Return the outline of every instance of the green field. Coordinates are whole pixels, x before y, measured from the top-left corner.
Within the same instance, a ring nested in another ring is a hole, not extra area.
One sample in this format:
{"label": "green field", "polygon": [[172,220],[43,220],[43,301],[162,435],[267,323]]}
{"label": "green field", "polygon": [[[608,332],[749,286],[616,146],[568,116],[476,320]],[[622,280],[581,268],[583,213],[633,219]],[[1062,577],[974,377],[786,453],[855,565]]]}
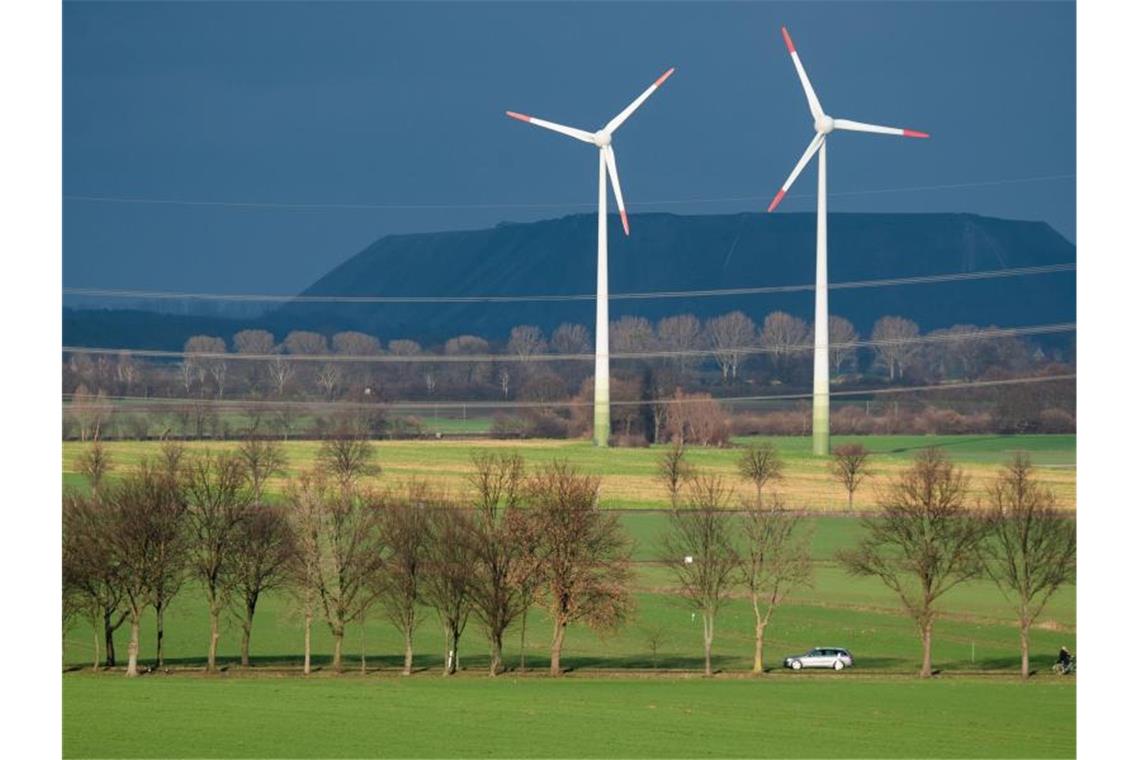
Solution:
{"label": "green field", "polygon": [[[571,440],[495,441],[415,440],[376,442],[378,461],[385,470],[377,484],[392,484],[412,478],[426,479],[454,493],[465,493],[473,449],[518,450],[532,466],[561,458],[602,479],[602,505],[617,508],[660,508],[668,505],[667,493],[654,474],[663,447],[600,449],[585,441]],[[1038,474],[1057,494],[1061,507],[1075,507],[1075,435],[1028,435],[1024,436],[835,436],[832,443],[860,442],[873,452],[873,475],[856,494],[855,508],[869,508],[875,505],[876,491],[909,462],[919,448],[938,445],[971,476],[974,494],[979,497],[1012,451],[1026,450],[1040,467]],[[846,507],[846,494],[828,473],[827,460],[810,455],[810,438],[795,437],[737,439],[738,445],[770,440],[786,460],[785,481],[776,485],[792,506],[825,511],[843,511]],[[739,478],[736,468],[740,448],[694,448],[687,455],[696,467],[725,476],[741,495],[751,494],[751,486]],[[107,444],[117,465],[124,468],[157,451],[157,442],[114,442]],[[284,444],[292,473],[313,466],[319,442],[294,441]],[[73,463],[85,445],[70,441],[63,445],[64,484],[81,485]],[[232,448],[236,443],[192,443],[194,450]],[[270,490],[281,491],[283,479],[271,482]]]}
{"label": "green field", "polygon": [[928,682],[828,675],[803,679],[782,678],[763,683],[747,680],[520,678],[468,679],[345,677],[312,679],[159,677],[129,682],[120,678],[83,675],[64,677],[64,757],[997,757],[1073,757],[1075,753],[1075,689],[1070,681],[1026,685],[1000,678],[954,678]]}

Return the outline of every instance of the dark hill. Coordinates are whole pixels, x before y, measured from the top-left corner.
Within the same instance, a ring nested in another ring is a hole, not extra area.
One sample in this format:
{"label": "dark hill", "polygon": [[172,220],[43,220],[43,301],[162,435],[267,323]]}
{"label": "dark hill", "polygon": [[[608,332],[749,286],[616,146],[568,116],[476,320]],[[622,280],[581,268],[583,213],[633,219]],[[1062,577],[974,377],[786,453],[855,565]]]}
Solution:
{"label": "dark hill", "polygon": [[[595,216],[586,214],[527,224],[501,224],[493,229],[386,236],[338,266],[303,292],[308,296],[452,296],[593,294],[595,285]],[[726,215],[637,214],[631,217],[632,237],[625,238],[615,216],[610,219],[610,293],[768,287],[809,284],[814,278],[815,214],[746,214]],[[962,214],[831,214],[829,228],[831,282],[950,274],[1075,262],[1075,246],[1044,223],[1012,221]],[[1075,273],[1068,271],[1034,276],[832,291],[832,313],[850,318],[864,335],[878,316],[897,313],[917,321],[924,331],[957,323],[1012,326],[1075,321]],[[339,304],[289,303],[255,321],[281,337],[290,329],[361,330],[387,339],[408,337],[429,344],[463,332],[501,339],[517,324],[537,324],[549,331],[565,320],[593,326],[593,303],[585,300],[535,303]],[[758,321],[777,308],[810,318],[813,297],[810,291],[743,296],[613,300],[611,318],[633,313],[654,319],[687,311],[703,318],[740,308]],[[98,312],[73,312],[65,323],[65,342],[137,345],[138,337],[130,330],[117,339]],[[115,328],[128,328],[120,313]]]}

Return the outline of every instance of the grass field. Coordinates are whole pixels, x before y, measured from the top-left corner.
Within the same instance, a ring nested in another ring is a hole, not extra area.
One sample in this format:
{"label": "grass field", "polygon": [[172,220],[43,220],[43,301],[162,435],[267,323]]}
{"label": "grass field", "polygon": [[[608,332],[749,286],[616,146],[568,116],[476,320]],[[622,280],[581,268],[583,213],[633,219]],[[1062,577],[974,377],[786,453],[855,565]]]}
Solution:
{"label": "grass field", "polygon": [[[588,442],[574,440],[498,441],[377,441],[378,461],[385,470],[377,482],[393,484],[412,477],[427,480],[458,494],[467,491],[466,475],[471,471],[470,452],[477,447],[519,451],[532,466],[560,458],[602,478],[602,505],[617,508],[660,508],[668,505],[667,493],[655,474],[661,447],[598,450]],[[869,508],[875,505],[878,489],[907,464],[919,448],[938,445],[972,477],[973,496],[981,497],[1003,462],[1016,450],[1026,451],[1040,467],[1038,475],[1056,492],[1061,507],[1075,508],[1075,435],[1029,435],[1025,436],[892,436],[834,437],[834,445],[858,440],[871,450],[873,475],[856,494],[855,508]],[[785,481],[776,485],[792,506],[824,511],[846,510],[846,493],[828,472],[826,459],[812,457],[808,437],[739,438],[740,445],[769,440],[779,449],[786,462]],[[692,448],[687,456],[696,467],[725,476],[742,496],[752,493],[751,485],[739,478],[736,468],[740,448],[712,449]],[[114,442],[107,444],[118,467],[125,467],[158,450],[155,442]],[[291,474],[313,465],[319,444],[310,440],[284,443]],[[82,480],[75,475],[75,461],[84,444],[69,442],[63,445],[64,484],[81,486]],[[189,443],[195,450],[233,448],[234,443]],[[279,492],[283,485],[282,478],[270,483],[270,490]]]}
{"label": "grass field", "polygon": [[1075,689],[1070,681],[1024,685],[1007,679],[976,677],[923,682],[834,675],[799,679],[709,681],[702,679],[577,679],[501,678],[497,680],[351,677],[309,679],[158,677],[131,682],[108,676],[73,675],[63,678],[64,757],[995,757],[1073,757],[1075,753]]}

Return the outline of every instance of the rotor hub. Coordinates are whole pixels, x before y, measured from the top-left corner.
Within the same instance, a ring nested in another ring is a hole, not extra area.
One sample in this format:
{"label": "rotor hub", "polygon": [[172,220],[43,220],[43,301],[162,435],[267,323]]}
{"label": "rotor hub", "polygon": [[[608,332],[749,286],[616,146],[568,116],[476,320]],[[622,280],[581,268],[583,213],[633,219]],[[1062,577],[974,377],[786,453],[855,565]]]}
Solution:
{"label": "rotor hub", "polygon": [[825,135],[830,133],[835,129],[834,119],[825,114],[815,120],[814,126],[816,131]]}
{"label": "rotor hub", "polygon": [[603,130],[599,130],[594,135],[594,140],[596,147],[603,148],[611,144],[611,136]]}

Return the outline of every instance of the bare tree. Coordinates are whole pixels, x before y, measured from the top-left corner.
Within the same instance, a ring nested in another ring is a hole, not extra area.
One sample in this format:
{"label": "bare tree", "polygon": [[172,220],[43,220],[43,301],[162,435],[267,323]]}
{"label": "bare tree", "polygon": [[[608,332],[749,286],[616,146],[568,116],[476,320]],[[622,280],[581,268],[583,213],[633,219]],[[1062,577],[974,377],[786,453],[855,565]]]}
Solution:
{"label": "bare tree", "polygon": [[240,523],[234,545],[234,583],[236,595],[240,601],[240,612],[242,624],[241,666],[250,667],[250,646],[253,622],[258,603],[266,592],[284,586],[289,580],[290,565],[296,553],[290,524],[282,508],[255,501],[249,505],[245,519]]}
{"label": "bare tree", "polygon": [[854,494],[866,477],[870,476],[869,463],[870,452],[860,443],[838,445],[833,451],[833,456],[830,465],[830,471],[834,478],[842,484],[848,495],[848,510],[853,509],[853,502]]}
{"label": "bare tree", "polygon": [[937,615],[936,602],[950,589],[963,582],[978,577],[983,571],[979,548],[986,531],[985,521],[969,515],[964,505],[969,485],[968,477],[938,449],[932,447],[918,452],[912,466],[898,476],[880,502],[881,514],[861,521],[866,534],[855,549],[837,553],[838,561],[853,575],[876,577],[898,595],[905,610],[915,622],[921,635],[923,653],[921,677],[932,676],[931,651],[932,628]]}
{"label": "bare tree", "polygon": [[653,350],[656,346],[656,337],[651,323],[645,318],[636,316],[626,315],[610,324],[610,339],[611,347],[614,353],[639,353]]}
{"label": "bare tree", "polygon": [[486,629],[491,645],[490,675],[496,676],[503,668],[503,638],[506,630],[532,603],[531,588],[520,571],[520,566],[532,567],[528,537],[530,515],[521,506],[525,484],[525,471],[522,457],[517,454],[500,454],[485,452],[472,455],[474,471],[468,479],[474,491],[473,547],[476,561],[471,595],[474,612]]}
{"label": "bare tree", "polygon": [[809,343],[811,331],[806,322],[785,312],[777,311],[766,315],[760,337],[760,343],[766,349],[776,377],[785,383],[793,379],[794,369],[808,354],[803,350]]}
{"label": "bare tree", "polygon": [[267,331],[258,329],[247,329],[234,334],[232,342],[235,353],[249,355],[267,355],[273,352],[275,345],[275,340],[273,334]]}
{"label": "bare tree", "polygon": [[561,354],[581,354],[588,353],[591,349],[591,337],[588,328],[579,324],[563,323],[552,333],[551,345],[555,352]]}
{"label": "bare tree", "polygon": [[62,577],[65,594],[89,616],[93,630],[94,642],[93,668],[99,668],[101,637],[108,668],[116,665],[113,634],[124,622],[128,613],[123,607],[123,587],[119,568],[104,536],[111,519],[107,505],[102,500],[66,491],[63,499],[62,522]]}
{"label": "bare tree", "polygon": [[902,376],[916,352],[917,346],[915,340],[919,333],[918,325],[912,321],[898,316],[885,316],[876,321],[873,327],[871,338],[874,344],[874,349],[878,362],[887,369],[890,381]]}
{"label": "bare tree", "polygon": [[318,333],[306,331],[291,331],[283,342],[284,349],[290,354],[311,356],[329,354],[329,348],[325,336]]}
{"label": "bare tree", "polygon": [[430,513],[443,504],[443,499],[424,483],[412,482],[403,493],[386,495],[384,508],[380,512],[380,532],[388,549],[381,582],[379,601],[386,616],[402,634],[404,642],[403,675],[411,675],[413,666],[413,634],[419,622],[418,609],[423,600],[423,579],[430,556]]}
{"label": "bare tree", "polygon": [[783,480],[783,462],[775,446],[767,441],[746,449],[738,462],[738,468],[742,476],[752,482],[757,491],[756,504],[762,507],[763,499],[763,489],[771,482]]}
{"label": "bare tree", "polygon": [[688,480],[694,475],[694,468],[685,458],[685,448],[683,442],[679,440],[674,440],[658,459],[657,468],[657,476],[664,484],[669,494],[671,506],[676,509],[679,503],[683,487]]}
{"label": "bare tree", "polygon": [[615,628],[622,623],[634,604],[628,587],[632,576],[630,565],[632,547],[616,516],[597,508],[599,478],[580,474],[564,462],[556,461],[536,472],[529,480],[528,492],[540,526],[539,552],[543,582],[543,593],[554,628],[551,649],[550,674],[561,675],[561,655],[567,627],[572,623],[584,622],[593,628],[603,630]]}
{"label": "bare tree", "polygon": [[777,494],[772,506],[766,508],[758,505],[746,508],[742,516],[743,549],[741,553],[741,568],[744,585],[748,593],[754,614],[755,628],[754,634],[755,646],[752,672],[756,675],[763,674],[763,652],[765,631],[775,610],[793,588],[810,583],[812,574],[809,548],[811,536],[800,527],[800,516],[786,509]]}
{"label": "bare tree", "polygon": [[663,351],[672,353],[671,362],[678,373],[683,377],[698,363],[698,358],[692,353],[701,347],[702,335],[700,321],[690,313],[661,319],[657,324],[656,331],[658,344]]}
{"label": "bare tree", "polygon": [[98,534],[116,569],[116,581],[120,588],[130,624],[127,676],[136,676],[139,672],[140,625],[143,612],[153,599],[156,560],[159,556],[156,546],[156,538],[164,529],[165,502],[179,497],[169,481],[158,470],[143,464],[107,489],[102,502],[104,509]]}
{"label": "bare tree", "polygon": [[225,355],[227,351],[225,339],[219,337],[199,335],[190,337],[184,344],[184,357],[183,364],[198,381],[200,392],[204,395],[206,377],[214,380],[216,396],[220,399],[224,394],[227,366]]}
{"label": "bare tree", "polygon": [[323,471],[305,475],[289,486],[289,502],[293,505],[295,537],[300,568],[299,580],[308,587],[310,600],[319,605],[334,640],[333,669],[339,673],[343,668],[343,642],[347,625],[360,618],[376,599],[384,560],[384,548],[380,531],[380,509],[376,498],[350,481],[330,486]]}
{"label": "bare tree", "polygon": [[76,468],[87,481],[92,491],[97,493],[105,477],[114,467],[111,454],[97,438],[76,458]]}
{"label": "bare tree", "polygon": [[472,572],[476,558],[472,537],[474,532],[473,521],[468,511],[450,504],[433,509],[430,514],[430,558],[423,584],[423,597],[426,603],[436,611],[444,634],[444,676],[450,676],[459,669],[459,643],[472,608],[473,581]]}
{"label": "bare tree", "polygon": [[244,439],[239,445],[236,453],[242,463],[252,494],[253,502],[259,504],[263,502],[265,485],[269,478],[284,474],[288,461],[283,448],[277,441],[259,439],[251,436]]}
{"label": "bare tree", "polygon": [[539,327],[532,325],[523,325],[512,328],[507,345],[507,350],[524,361],[533,355],[546,353],[547,344],[542,331]]}
{"label": "bare tree", "polygon": [[151,604],[155,611],[156,625],[156,642],[155,655],[156,667],[164,667],[165,611],[183,586],[188,570],[188,556],[190,548],[188,518],[188,506],[183,487],[184,473],[180,466],[182,449],[180,445],[165,444],[159,457],[144,464],[163,485],[163,497],[154,504],[151,511],[153,556],[151,566],[153,574]]}
{"label": "bare tree", "polygon": [[379,475],[381,471],[380,465],[375,464],[375,450],[373,444],[365,438],[347,435],[339,436],[323,441],[318,451],[317,458],[319,467],[343,486],[356,485],[362,478]]}
{"label": "bare tree", "polygon": [[854,345],[858,340],[859,336],[852,323],[844,317],[832,315],[828,318],[829,332],[829,346],[831,371],[836,374],[840,374],[845,365],[850,365],[853,371],[857,370],[858,366],[856,349]]}
{"label": "bare tree", "polygon": [[729,442],[730,420],[717,401],[709,393],[695,393],[687,394],[678,387],[665,408],[664,432],[667,439],[685,444],[691,443],[706,446],[720,446]]}
{"label": "bare tree", "polygon": [[206,594],[210,624],[210,639],[207,658],[207,672],[216,671],[221,618],[236,587],[237,546],[253,500],[243,464],[238,457],[228,454],[215,455],[207,453],[186,465],[184,485],[186,495],[190,548],[190,570]]}
{"label": "bare tree", "polygon": [[700,475],[690,481],[685,502],[669,514],[669,529],[661,539],[662,559],[672,571],[679,585],[679,594],[703,619],[704,672],[707,677],[712,675],[712,652],[716,615],[729,598],[739,561],[733,538],[733,513],[727,509],[732,490],[727,488],[720,477]]}
{"label": "bare tree", "polygon": [[983,544],[988,574],[1017,612],[1020,637],[1022,679],[1029,678],[1029,630],[1046,604],[1060,587],[1075,580],[1076,566],[1076,528],[1072,519],[1057,509],[1054,493],[1035,479],[1031,461],[1025,453],[1017,453],[1005,466],[994,484],[988,489],[989,505],[988,519],[990,538]]}
{"label": "bare tree", "polygon": [[[247,329],[234,334],[231,341],[234,351],[240,355],[263,357],[267,357],[273,354],[275,350],[275,340],[273,334],[265,330],[253,329]],[[267,360],[246,360],[238,362],[238,370],[250,393],[258,392],[269,378]]]}
{"label": "bare tree", "polygon": [[756,327],[754,322],[742,312],[734,311],[723,316],[710,319],[705,323],[705,333],[721,371],[723,381],[737,380],[739,368],[748,350],[756,345]]}

